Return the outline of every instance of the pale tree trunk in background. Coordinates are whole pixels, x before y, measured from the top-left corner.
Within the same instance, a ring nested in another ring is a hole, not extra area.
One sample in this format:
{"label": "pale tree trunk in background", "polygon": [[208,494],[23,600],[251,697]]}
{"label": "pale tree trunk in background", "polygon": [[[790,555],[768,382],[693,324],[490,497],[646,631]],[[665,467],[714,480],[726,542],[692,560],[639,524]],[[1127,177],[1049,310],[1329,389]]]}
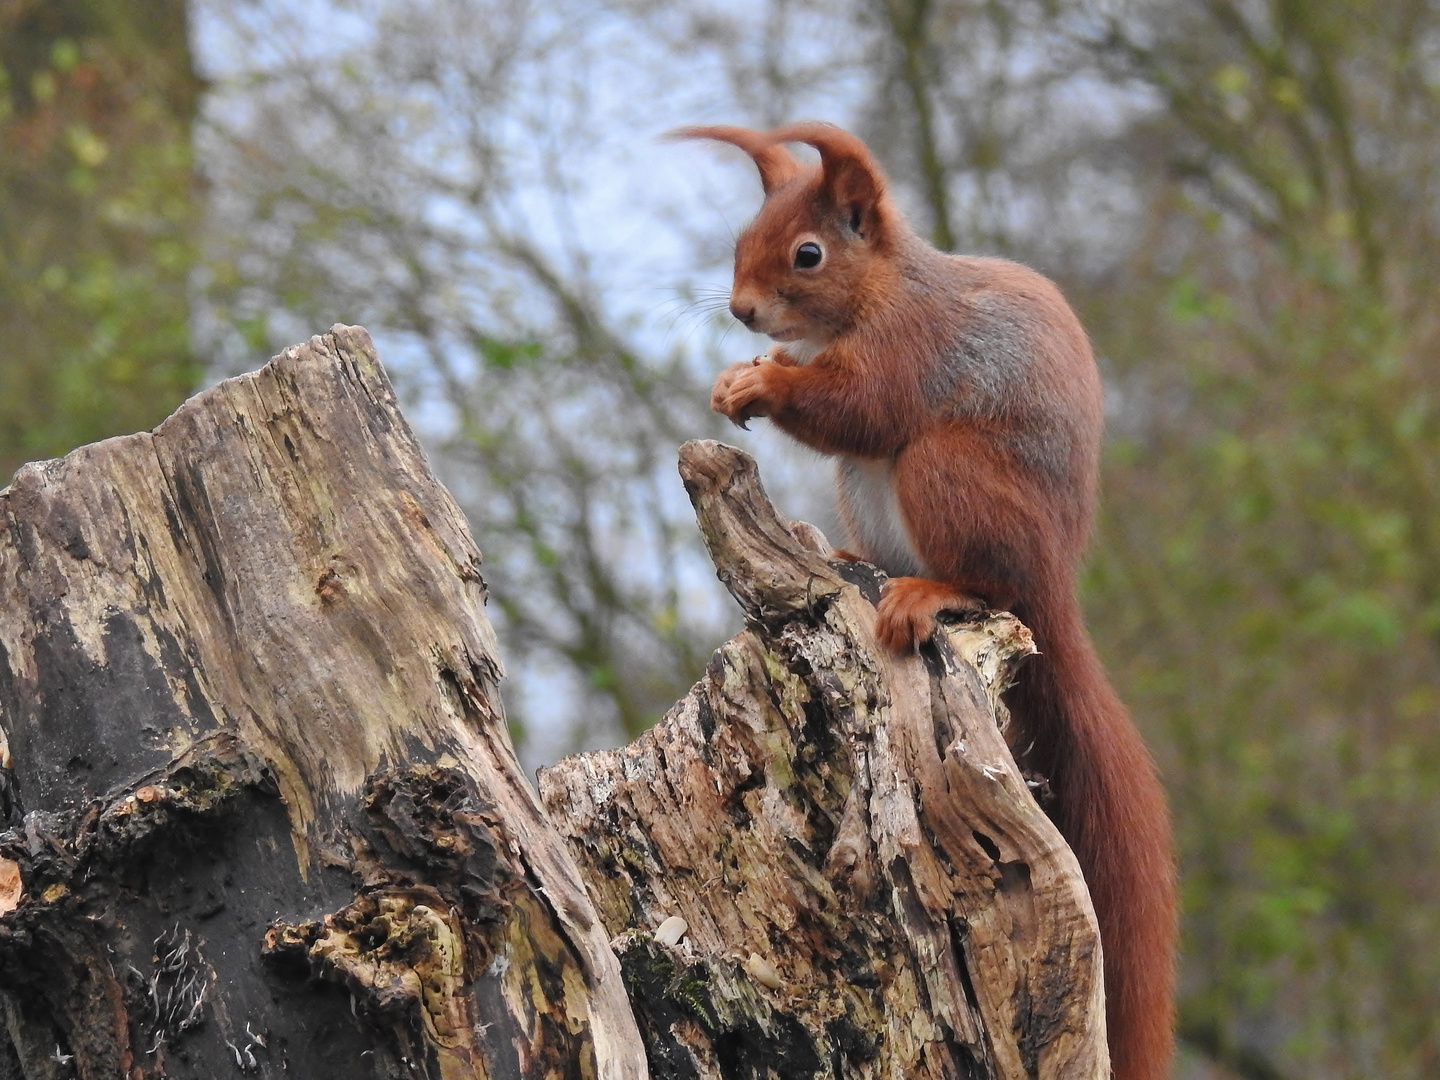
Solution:
{"label": "pale tree trunk in background", "polygon": [[553,827],[515,762],[495,684],[500,673],[475,546],[455,505],[431,475],[363,329],[339,327],[195,398],[152,433],[110,440],[22,470],[0,497],[0,724],[5,832],[0,834],[0,1078],[299,1077],[633,1077],[654,1076],[1105,1077],[1103,1015],[1094,917],[1073,859],[1026,789],[996,725],[998,694],[1030,639],[1009,617],[949,630],[923,658],[893,659],[872,638],[874,574],[827,562],[823,537],[775,517],[748,457],[713,442],[687,445],[681,467],[716,562],[751,626],[717,653],[703,682],[654,730],[626,749],[567,759],[542,780]]}

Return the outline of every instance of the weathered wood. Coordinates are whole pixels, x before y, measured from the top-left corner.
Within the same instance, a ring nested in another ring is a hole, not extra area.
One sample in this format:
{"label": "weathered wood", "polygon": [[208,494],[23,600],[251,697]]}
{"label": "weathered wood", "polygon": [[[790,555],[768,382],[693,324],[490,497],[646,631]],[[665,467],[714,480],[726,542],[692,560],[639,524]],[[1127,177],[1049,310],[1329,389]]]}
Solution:
{"label": "weathered wood", "polygon": [[614,955],[568,854],[515,763],[495,685],[500,672],[476,550],[456,505],[432,477],[364,330],[339,327],[195,398],[153,432],[115,439],[22,468],[0,496],[0,715],[6,832],[0,835],[0,1078],[292,1076],[305,1078],[547,1076],[643,1077],[646,1064]]}
{"label": "weathered wood", "polygon": [[158,429],[25,467],[0,495],[0,938],[0,1078],[281,1076],[330,1077],[644,1076],[647,1062],[658,1076],[1104,1077],[1099,949],[1091,910],[1073,858],[1030,796],[1002,740],[1000,691],[1031,642],[1009,616],[952,628],[918,657],[897,659],[876,646],[872,630],[880,578],[866,566],[834,563],[818,531],[778,519],[744,454],[709,442],[686,446],[681,468],[719,572],[746,611],[749,629],[718,651],[704,679],[657,729],[625,749],[567,760],[543,777],[544,799],[570,842],[568,851],[515,766],[494,684],[500,673],[474,546],[451,499],[433,480],[363,330],[340,327],[196,398]]}
{"label": "weathered wood", "polygon": [[717,443],[690,443],[682,451],[681,470],[718,572],[745,612],[749,628],[719,650],[700,683],[657,727],[626,748],[569,758],[540,776],[544,805],[568,839],[608,930],[614,934],[656,1077],[788,1076],[1103,1080],[1108,1075],[1099,943],[1091,904],[1073,856],[1031,795],[1003,740],[1001,693],[1015,664],[1034,649],[1027,631],[1008,615],[950,628],[918,657],[895,658],[872,636],[879,573],[859,564],[833,563],[816,529],[782,522],[764,495],[752,460]]}

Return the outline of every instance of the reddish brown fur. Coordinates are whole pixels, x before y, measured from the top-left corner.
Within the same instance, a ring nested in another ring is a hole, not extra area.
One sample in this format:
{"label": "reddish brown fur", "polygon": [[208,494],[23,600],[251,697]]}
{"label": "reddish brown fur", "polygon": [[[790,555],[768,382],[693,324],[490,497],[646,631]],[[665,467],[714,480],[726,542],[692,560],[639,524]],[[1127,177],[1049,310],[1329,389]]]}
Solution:
{"label": "reddish brown fur", "polygon": [[[763,415],[804,444],[841,459],[842,507],[856,553],[888,566],[893,576],[879,606],[877,632],[883,642],[901,652],[932,636],[937,612],[988,605],[1012,610],[1031,627],[1040,651],[1011,693],[1015,750],[1027,767],[1048,777],[1056,798],[1051,814],[1078,857],[1094,900],[1104,948],[1110,1047],[1116,1080],[1157,1080],[1169,1074],[1177,913],[1168,809],[1151,759],[1093,650],[1076,597],[1075,578],[1094,510],[1101,425],[1101,386],[1089,343],[1074,313],[1053,283],[1025,267],[1001,260],[947,256],[917,239],[887,196],[884,177],[859,140],[827,124],[803,124],[764,133],[723,127],[685,133],[736,143],[761,162],[767,196],[760,214],[738,241],[731,309],[743,322],[781,342],[766,358],[735,365],[719,376],[711,404],[738,423]],[[802,166],[781,144],[806,141],[821,150],[821,166]],[[870,496],[892,498],[908,543],[886,541],[890,511]],[[794,260],[806,241],[824,249],[821,265],[802,269]]]}

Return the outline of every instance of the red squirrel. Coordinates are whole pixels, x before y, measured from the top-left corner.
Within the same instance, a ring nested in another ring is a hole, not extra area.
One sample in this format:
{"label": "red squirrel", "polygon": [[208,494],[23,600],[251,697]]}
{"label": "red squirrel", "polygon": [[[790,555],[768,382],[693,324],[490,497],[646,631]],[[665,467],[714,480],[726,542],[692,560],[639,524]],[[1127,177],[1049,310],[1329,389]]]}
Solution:
{"label": "red squirrel", "polygon": [[[1048,811],[1078,858],[1093,899],[1102,939],[1110,1052],[1116,1080],[1162,1080],[1171,1068],[1177,916],[1174,859],[1167,806],[1153,760],[1109,681],[1087,634],[1076,593],[1076,574],[1094,515],[1102,425],[1102,388],[1087,333],[1055,284],[1035,271],[1007,260],[942,254],[914,234],[888,193],[886,178],[861,140],[832,125],[811,121],[762,132],[732,127],[687,127],[677,136],[725,141],[747,152],[758,167],[766,199],[737,242],[730,313],[776,343],[765,357],[729,366],[714,385],[712,407],[738,424],[763,416],[803,444],[837,459],[839,507],[853,553],[891,575],[878,605],[877,636],[896,652],[912,651],[934,633],[937,613],[1008,609],[1030,627],[1039,650],[1006,697],[1013,716],[1011,739],[1026,769],[1047,777],[1055,799]],[[819,164],[804,165],[784,144],[805,142],[820,151]]]}

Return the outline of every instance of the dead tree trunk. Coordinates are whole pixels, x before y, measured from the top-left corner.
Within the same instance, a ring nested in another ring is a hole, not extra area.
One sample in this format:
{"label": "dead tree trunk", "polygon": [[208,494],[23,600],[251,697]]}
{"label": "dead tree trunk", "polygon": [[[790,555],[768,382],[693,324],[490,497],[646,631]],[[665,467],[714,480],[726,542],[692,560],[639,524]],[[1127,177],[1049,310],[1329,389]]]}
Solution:
{"label": "dead tree trunk", "polygon": [[721,575],[746,611],[750,628],[718,652],[705,678],[656,729],[628,748],[564,761],[541,782],[553,827],[515,764],[494,684],[500,673],[475,549],[456,506],[430,474],[363,329],[340,327],[198,397],[157,429],[23,468],[0,497],[0,913],[0,1080],[181,1077],[636,1077],[662,1077],[1105,1077],[1098,937],[1075,862],[1030,796],[1002,741],[998,693],[1030,640],[1013,618],[954,628],[919,658],[895,659],[876,647],[871,630],[878,579],[861,566],[832,566],[818,532],[777,519],[746,456],[714,443],[689,444],[681,468]]}
{"label": "dead tree trunk", "polygon": [[621,750],[569,758],[540,775],[545,808],[566,836],[619,953],[655,1077],[789,1076],[1102,1080],[1108,1076],[1100,953],[1093,911],[1074,857],[1032,797],[1003,740],[1001,695],[1014,665],[1034,651],[1028,631],[1008,614],[950,629],[917,657],[896,658],[878,645],[872,631],[881,580],[871,567],[830,562],[829,546],[812,526],[782,522],[763,493],[752,459],[719,443],[690,443],[681,450],[681,472],[720,577],[744,609],[749,628],[718,651],[701,681],[656,728]]}
{"label": "dead tree trunk", "polygon": [[21,470],[0,497],[0,698],[7,832],[0,836],[0,1077],[52,1080],[249,1075],[347,1080],[364,1077],[645,1076],[645,1059],[612,951],[574,866],[515,762],[496,689],[500,670],[475,548],[456,505],[432,476],[363,329],[338,327],[249,374],[196,396],[154,432],[111,440]]}

